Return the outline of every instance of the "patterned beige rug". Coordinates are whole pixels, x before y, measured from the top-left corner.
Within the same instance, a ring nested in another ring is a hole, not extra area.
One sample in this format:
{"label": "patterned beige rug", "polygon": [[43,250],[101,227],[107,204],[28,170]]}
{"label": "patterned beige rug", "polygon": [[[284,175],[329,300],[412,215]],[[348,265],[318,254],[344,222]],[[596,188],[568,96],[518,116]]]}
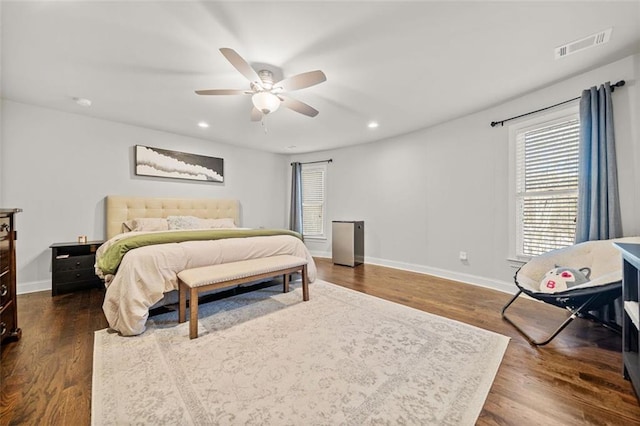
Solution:
{"label": "patterned beige rug", "polygon": [[279,285],[200,306],[200,338],[188,339],[188,323],[177,325],[177,313],[168,313],[152,318],[145,333],[136,337],[121,337],[104,329],[95,333],[92,409],[92,424],[217,425],[247,424],[262,425],[327,425],[394,424],[473,425],[478,417],[508,344],[507,337],[317,280],[310,287],[311,301],[302,303],[299,285],[294,285],[295,291],[283,294]]}

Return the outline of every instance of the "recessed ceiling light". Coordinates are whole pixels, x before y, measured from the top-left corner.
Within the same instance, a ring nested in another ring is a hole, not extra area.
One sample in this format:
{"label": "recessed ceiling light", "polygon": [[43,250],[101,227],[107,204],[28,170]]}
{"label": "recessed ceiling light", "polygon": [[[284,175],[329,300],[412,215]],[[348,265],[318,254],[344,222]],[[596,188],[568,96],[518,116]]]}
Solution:
{"label": "recessed ceiling light", "polygon": [[198,126],[202,128],[209,128],[209,124],[203,121],[202,121],[198,123]]}
{"label": "recessed ceiling light", "polygon": [[77,104],[84,107],[89,107],[92,105],[92,101],[88,99],[84,98],[74,97],[73,99],[76,103]]}
{"label": "recessed ceiling light", "polygon": [[369,122],[367,126],[369,127],[367,128],[376,128],[380,125],[376,122],[374,121],[370,121],[372,122]]}

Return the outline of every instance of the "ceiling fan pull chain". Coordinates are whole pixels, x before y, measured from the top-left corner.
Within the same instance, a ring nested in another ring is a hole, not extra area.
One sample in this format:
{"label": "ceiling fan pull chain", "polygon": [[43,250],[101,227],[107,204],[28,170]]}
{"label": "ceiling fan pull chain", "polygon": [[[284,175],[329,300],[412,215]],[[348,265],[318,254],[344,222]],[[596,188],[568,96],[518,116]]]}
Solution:
{"label": "ceiling fan pull chain", "polygon": [[261,120],[261,124],[263,128],[265,134],[267,134],[267,128],[265,124],[265,116],[264,113]]}

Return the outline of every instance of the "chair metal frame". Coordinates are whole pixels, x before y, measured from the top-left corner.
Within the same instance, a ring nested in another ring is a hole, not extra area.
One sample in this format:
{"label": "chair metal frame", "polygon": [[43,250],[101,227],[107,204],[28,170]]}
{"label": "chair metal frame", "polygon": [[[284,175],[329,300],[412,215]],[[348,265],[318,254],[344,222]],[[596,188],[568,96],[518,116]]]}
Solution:
{"label": "chair metal frame", "polygon": [[[517,271],[514,277],[514,281],[519,290],[503,308],[501,312],[502,318],[508,322],[533,345],[542,346],[549,343],[577,317],[589,319],[598,323],[620,334],[622,328],[616,324],[604,321],[588,312],[595,310],[612,302],[622,295],[622,281],[591,287],[587,287],[555,293],[542,293],[534,292],[523,287],[517,282]],[[546,339],[539,341],[534,339],[510,318],[506,315],[506,311],[522,293],[532,298],[561,308],[567,309],[570,313],[569,317],[553,332]]]}

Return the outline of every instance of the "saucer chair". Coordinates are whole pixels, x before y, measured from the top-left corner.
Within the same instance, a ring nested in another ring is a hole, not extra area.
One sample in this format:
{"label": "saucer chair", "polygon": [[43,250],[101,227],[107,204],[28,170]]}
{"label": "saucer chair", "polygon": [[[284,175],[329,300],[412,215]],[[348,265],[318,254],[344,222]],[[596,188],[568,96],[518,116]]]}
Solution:
{"label": "saucer chair", "polygon": [[[640,243],[640,236],[606,240],[590,241],[551,251],[533,258],[519,269],[514,276],[514,281],[518,291],[514,296],[502,309],[502,317],[518,330],[533,345],[539,346],[546,345],[577,317],[590,319],[619,332],[621,327],[616,324],[604,321],[589,312],[607,305],[622,295],[622,258],[619,250],[614,246],[612,242]],[[507,310],[523,293],[532,298],[568,310],[570,315],[549,337],[542,341],[536,341],[511,319],[506,314]],[[541,284],[547,273],[559,267],[575,269],[590,268],[589,281],[556,292],[540,291]]]}

